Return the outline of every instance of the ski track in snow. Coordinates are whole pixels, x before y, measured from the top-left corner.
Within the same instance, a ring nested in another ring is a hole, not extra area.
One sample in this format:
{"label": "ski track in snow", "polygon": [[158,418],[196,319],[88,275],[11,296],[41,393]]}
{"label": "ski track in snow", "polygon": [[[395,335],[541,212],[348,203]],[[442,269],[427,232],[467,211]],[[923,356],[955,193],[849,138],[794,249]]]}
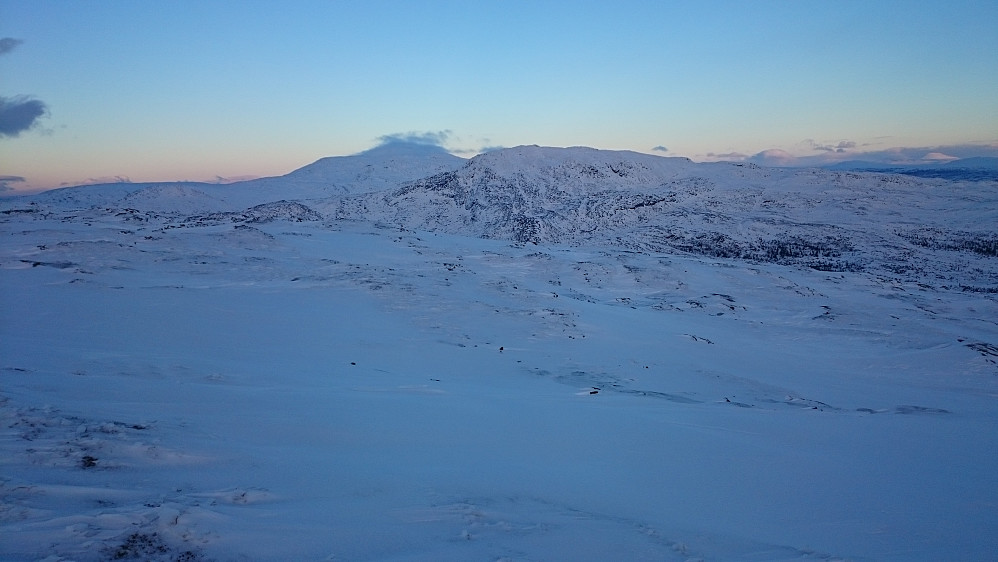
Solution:
{"label": "ski track in snow", "polygon": [[[321,162],[288,176],[295,194],[326,184],[321,199],[290,201],[277,177],[245,186],[124,186],[105,191],[80,187],[2,203],[0,257],[4,318],[0,333],[0,558],[15,560],[280,560],[608,560],[985,560],[997,550],[998,302],[985,288],[997,278],[996,257],[954,248],[995,225],[995,185],[982,182],[975,195],[913,198],[915,190],[951,191],[950,182],[877,175],[792,172],[678,165],[703,180],[685,181],[670,163],[579,149],[557,152],[524,147],[470,161],[368,158]],[[694,233],[634,228],[638,223],[707,209],[738,244],[777,232],[736,214],[794,218],[794,228],[825,215],[814,236],[858,224],[849,260],[867,260],[865,268],[824,271],[796,262],[707,255],[689,245]],[[908,265],[881,267],[893,249],[867,245],[875,236],[865,225],[882,216],[907,221]],[[492,189],[510,209],[480,207],[474,191]],[[557,217],[517,223],[534,201]],[[583,187],[599,195],[586,214],[572,192]],[[852,199],[840,194],[864,182],[883,188]],[[608,201],[629,202],[627,217],[601,213]],[[624,199],[605,186],[624,181],[632,191]],[[815,184],[818,195],[793,195],[802,181]],[[591,236],[567,231],[569,223],[598,229]],[[625,243],[609,243],[624,231],[635,235]],[[667,186],[659,200],[645,185]]]}

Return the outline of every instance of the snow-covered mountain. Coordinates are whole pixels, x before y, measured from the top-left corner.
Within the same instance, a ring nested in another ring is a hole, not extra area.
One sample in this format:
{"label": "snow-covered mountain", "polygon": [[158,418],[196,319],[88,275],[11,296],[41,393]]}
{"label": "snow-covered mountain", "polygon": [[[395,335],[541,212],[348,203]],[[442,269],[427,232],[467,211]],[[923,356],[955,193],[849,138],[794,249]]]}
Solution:
{"label": "snow-covered mountain", "polygon": [[458,168],[466,161],[437,146],[398,142],[391,142],[351,156],[326,157],[283,176],[252,180],[230,184],[221,189],[226,200],[246,206],[264,203],[279,199],[311,199],[348,194],[362,193],[392,189],[403,183]]}
{"label": "snow-covered mountain", "polygon": [[323,158],[279,178],[285,182],[335,186],[345,193],[360,193],[394,188],[401,183],[455,169],[465,163],[465,159],[455,156],[438,146],[398,142],[390,142],[352,156]]}
{"label": "snow-covered mountain", "polygon": [[670,158],[625,151],[527,146],[498,150],[464,160],[434,146],[391,143],[353,156],[325,158],[283,176],[225,185],[180,183],[89,185],[4,200],[9,211],[78,216],[126,215],[137,221],[164,221],[170,228],[258,222],[275,218],[315,221],[363,221],[400,228],[533,244],[561,244],[605,247],[623,251],[681,254],[804,267],[827,272],[863,272],[884,280],[919,284],[932,287],[993,294],[998,286],[998,181],[954,181],[881,172],[852,172],[818,169],[767,168],[745,163],[694,163],[684,158]]}
{"label": "snow-covered mountain", "polygon": [[[395,188],[403,183],[458,168],[466,161],[435,146],[396,142],[382,145],[355,155],[323,158],[283,176],[257,179],[227,184],[216,184],[193,182],[123,183],[88,185],[56,189],[30,196],[31,202],[62,210],[100,208],[125,208],[168,214],[193,214],[206,211],[240,211],[249,207],[280,200],[311,199]],[[20,201],[26,198],[15,198],[11,201]]]}
{"label": "snow-covered mountain", "polygon": [[846,161],[824,167],[828,169],[848,171],[869,171],[902,174],[916,177],[944,179],[958,181],[998,181],[998,157],[971,157],[952,160],[947,162],[915,164],[897,164],[881,162],[861,161]]}
{"label": "snow-covered mountain", "polygon": [[462,168],[420,180],[393,191],[337,200],[336,217],[373,219],[415,229],[434,230],[522,242],[563,242],[573,233],[589,233],[623,221],[626,211],[654,206],[670,196],[660,188],[670,180],[686,175],[695,166],[687,159],[670,159],[625,152],[598,151],[586,148],[559,149],[536,147],[518,147],[484,154],[474,158]]}
{"label": "snow-covered mountain", "polygon": [[229,185],[183,183],[82,186],[0,201],[0,560],[754,560],[988,560],[998,549],[998,243],[998,183],[876,173],[762,168],[584,148],[515,147],[460,160],[435,148],[395,145],[349,157],[325,159],[285,176]]}
{"label": "snow-covered mountain", "polygon": [[332,200],[318,206],[333,217],[372,220],[409,229],[436,231],[529,243],[565,243],[609,246],[622,249],[670,253],[678,251],[717,257],[800,265],[826,271],[866,271],[889,278],[981,289],[998,286],[998,271],[994,258],[998,252],[998,196],[992,184],[930,182],[889,174],[763,168],[747,164],[695,164],[686,159],[580,148],[518,147],[477,156],[462,168],[415,181],[398,189]]}

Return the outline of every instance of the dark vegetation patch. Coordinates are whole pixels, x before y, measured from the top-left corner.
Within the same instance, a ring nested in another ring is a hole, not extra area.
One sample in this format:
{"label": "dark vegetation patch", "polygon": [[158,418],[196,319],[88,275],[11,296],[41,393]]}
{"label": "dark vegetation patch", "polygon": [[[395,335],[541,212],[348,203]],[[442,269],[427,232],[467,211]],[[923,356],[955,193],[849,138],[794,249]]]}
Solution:
{"label": "dark vegetation patch", "polygon": [[651,251],[676,250],[692,254],[717,258],[734,259],[801,266],[821,271],[838,272],[857,272],[865,270],[863,265],[846,257],[856,249],[847,237],[826,235],[808,238],[786,234],[777,238],[742,241],[720,232],[691,232],[679,229],[662,229],[653,227],[641,233],[637,242],[622,241],[628,246],[638,246]]}
{"label": "dark vegetation patch", "polygon": [[201,554],[193,550],[181,550],[170,547],[156,532],[150,533],[143,533],[135,532],[126,537],[119,546],[109,548],[108,557],[112,560],[131,560],[185,562],[195,562],[204,560]]}
{"label": "dark vegetation patch", "polygon": [[898,231],[894,233],[911,244],[929,249],[966,252],[993,257],[998,257],[998,233],[984,232],[949,231],[936,228],[924,228],[910,231]]}

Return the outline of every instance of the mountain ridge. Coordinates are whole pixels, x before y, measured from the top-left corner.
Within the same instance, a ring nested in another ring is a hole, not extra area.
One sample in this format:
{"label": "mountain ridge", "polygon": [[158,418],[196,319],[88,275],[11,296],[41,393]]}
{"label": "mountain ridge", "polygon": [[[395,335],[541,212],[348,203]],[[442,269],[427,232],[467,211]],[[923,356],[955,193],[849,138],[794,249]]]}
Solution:
{"label": "mountain ridge", "polygon": [[[483,153],[466,160],[437,147],[396,144],[380,147],[351,156],[323,158],[284,176],[230,184],[120,184],[65,189],[2,203],[10,209],[26,201],[50,212],[86,210],[93,215],[120,209],[155,220],[191,226],[260,220],[365,221],[398,228],[511,241],[518,244],[602,245],[630,251],[692,254],[713,258],[775,263],[834,272],[860,271],[907,281],[988,291],[998,288],[998,270],[994,249],[998,243],[998,181],[963,182],[882,172],[855,172],[810,168],[770,168],[744,163],[693,163],[690,159],[579,147],[520,146]],[[274,203],[286,211],[260,214],[260,206]]]}
{"label": "mountain ridge", "polygon": [[[334,220],[367,220],[400,228],[509,240],[522,244],[605,245],[642,252],[691,253],[708,257],[779,263],[835,272],[859,271],[923,282],[931,278],[953,278],[953,271],[968,269],[968,260],[976,264],[959,275],[970,286],[990,287],[998,284],[998,272],[991,250],[998,238],[990,220],[998,198],[994,185],[977,189],[987,203],[970,198],[952,183],[884,173],[852,173],[815,169],[766,168],[734,163],[703,164],[636,153],[573,148],[519,147],[475,157],[457,170],[417,180],[397,189],[315,202],[316,208]],[[959,207],[964,211],[958,218],[952,211]],[[925,242],[926,237],[946,242]]]}

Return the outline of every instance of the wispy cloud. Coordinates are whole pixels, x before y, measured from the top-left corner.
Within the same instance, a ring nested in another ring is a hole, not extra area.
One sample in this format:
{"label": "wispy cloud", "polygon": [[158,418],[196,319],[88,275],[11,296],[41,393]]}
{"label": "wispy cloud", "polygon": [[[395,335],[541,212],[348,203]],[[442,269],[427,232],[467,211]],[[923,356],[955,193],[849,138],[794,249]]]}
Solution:
{"label": "wispy cloud", "polygon": [[0,38],[0,55],[7,54],[18,46],[24,42],[18,39],[7,37],[3,37],[5,38]]}
{"label": "wispy cloud", "polygon": [[668,148],[662,145],[657,145],[659,146],[656,146],[651,149],[652,151],[663,152],[668,152],[669,150]]}
{"label": "wispy cloud", "polygon": [[35,126],[40,118],[48,113],[47,107],[42,101],[24,96],[17,96],[12,98],[0,97],[0,136],[16,137],[21,133]]}
{"label": "wispy cloud", "polygon": [[261,176],[255,175],[242,175],[226,177],[216,175],[215,179],[208,183],[224,184],[228,184],[257,179]]}
{"label": "wispy cloud", "polygon": [[946,162],[960,159],[959,157],[953,156],[939,152],[930,152],[923,156],[923,160],[931,162]]}
{"label": "wispy cloud", "polygon": [[402,143],[435,146],[443,147],[447,140],[452,134],[452,130],[442,130],[440,131],[430,131],[420,132],[412,131],[405,133],[398,133],[383,135],[377,138],[379,145]]}
{"label": "wispy cloud", "polygon": [[0,175],[0,193],[12,191],[16,189],[12,184],[25,182],[27,179],[21,176],[7,175]]}
{"label": "wispy cloud", "polygon": [[132,183],[132,180],[126,176],[103,176],[99,177],[89,178],[83,181],[69,182],[64,182],[60,183],[60,187],[83,185],[96,185],[105,184],[128,183]]}
{"label": "wispy cloud", "polygon": [[796,154],[780,149],[764,150],[745,159],[761,165],[794,167],[803,166],[823,166],[849,161],[859,161],[887,166],[938,164],[965,158],[980,157],[998,157],[998,141],[952,145],[909,147],[894,147],[878,150],[867,151],[855,150],[858,144],[852,141],[841,141],[835,144],[819,143],[806,139],[800,144],[811,154]]}
{"label": "wispy cloud", "polygon": [[750,157],[749,155],[744,153],[736,152],[718,153],[710,152],[697,159],[701,159],[707,161],[743,161]]}
{"label": "wispy cloud", "polygon": [[856,147],[858,143],[848,140],[842,140],[835,143],[819,143],[812,139],[805,139],[802,144],[814,151],[827,152],[844,153]]}
{"label": "wispy cloud", "polygon": [[760,152],[747,159],[754,163],[766,166],[776,166],[780,167],[801,165],[798,163],[801,159],[786,151],[781,149],[769,149]]}

